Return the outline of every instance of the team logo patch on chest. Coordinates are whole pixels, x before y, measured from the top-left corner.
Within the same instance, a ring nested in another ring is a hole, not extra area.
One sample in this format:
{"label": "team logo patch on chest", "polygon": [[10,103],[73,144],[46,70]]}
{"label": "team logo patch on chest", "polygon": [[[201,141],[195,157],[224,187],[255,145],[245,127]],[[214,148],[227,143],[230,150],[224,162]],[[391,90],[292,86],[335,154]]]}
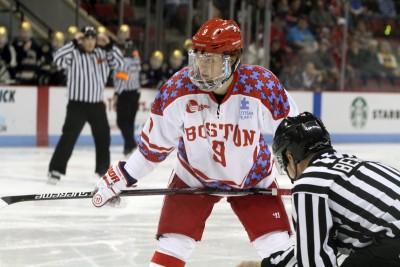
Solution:
{"label": "team logo patch on chest", "polygon": [[250,119],[252,119],[253,115],[253,111],[250,110],[249,101],[245,98],[247,97],[243,97],[243,99],[241,101],[239,113],[240,117],[241,120]]}
{"label": "team logo patch on chest", "polygon": [[194,113],[198,111],[201,111],[207,108],[211,108],[210,107],[209,105],[198,104],[198,102],[192,99],[188,101],[186,105],[186,112],[190,113]]}

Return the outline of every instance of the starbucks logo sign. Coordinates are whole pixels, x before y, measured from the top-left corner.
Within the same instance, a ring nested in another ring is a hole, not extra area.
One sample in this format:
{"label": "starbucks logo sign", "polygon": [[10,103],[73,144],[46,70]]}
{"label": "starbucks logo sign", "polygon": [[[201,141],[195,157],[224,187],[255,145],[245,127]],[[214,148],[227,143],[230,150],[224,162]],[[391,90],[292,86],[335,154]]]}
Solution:
{"label": "starbucks logo sign", "polygon": [[361,97],[358,97],[353,100],[350,110],[351,121],[352,125],[356,128],[362,128],[366,125],[368,118],[368,107],[367,103],[365,99]]}

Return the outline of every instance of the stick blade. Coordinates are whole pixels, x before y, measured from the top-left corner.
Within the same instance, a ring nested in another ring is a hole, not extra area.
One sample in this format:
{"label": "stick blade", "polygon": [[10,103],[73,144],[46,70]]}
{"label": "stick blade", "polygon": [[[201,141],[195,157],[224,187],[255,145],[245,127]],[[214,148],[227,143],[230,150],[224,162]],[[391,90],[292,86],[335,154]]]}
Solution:
{"label": "stick blade", "polygon": [[9,205],[11,203],[7,202],[10,200],[6,197],[1,197],[0,204],[0,209],[1,209]]}

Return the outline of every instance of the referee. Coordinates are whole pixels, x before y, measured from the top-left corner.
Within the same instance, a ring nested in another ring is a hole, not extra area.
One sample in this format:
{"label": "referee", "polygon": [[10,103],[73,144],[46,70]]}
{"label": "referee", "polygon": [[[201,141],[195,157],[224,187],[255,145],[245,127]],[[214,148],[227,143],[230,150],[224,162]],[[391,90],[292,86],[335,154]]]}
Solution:
{"label": "referee", "polygon": [[129,156],[136,147],[136,143],[134,137],[134,123],[138,107],[140,95],[139,89],[140,85],[139,77],[141,69],[141,61],[138,52],[133,43],[132,40],[126,40],[125,43],[120,46],[124,56],[124,65],[122,68],[118,68],[115,73],[114,78],[115,93],[113,101],[117,116],[117,124],[120,130],[124,140],[124,148],[123,152],[125,156]]}
{"label": "referee", "polygon": [[[330,136],[320,119],[307,112],[294,117],[288,117],[281,122],[275,134],[273,145],[273,151],[277,161],[277,166],[286,172],[294,184],[292,192],[293,220],[296,233],[297,245],[296,251],[298,266],[338,266],[336,257],[340,254],[349,255],[340,267],[375,267],[380,266],[391,267],[400,266],[400,172],[392,167],[376,162],[362,160],[352,155],[338,153],[331,146]],[[268,259],[264,259],[262,266],[268,266]]]}
{"label": "referee", "polygon": [[96,163],[95,172],[100,176],[106,172],[110,164],[110,130],[106,114],[106,108],[103,99],[103,94],[106,82],[111,69],[120,68],[123,64],[123,58],[120,50],[107,39],[107,45],[104,47],[96,47],[96,39],[97,35],[96,30],[92,27],[88,26],[83,28],[76,36],[74,40],[68,43],[58,50],[54,58],[54,63],[59,66],[67,70],[68,103],[65,121],[62,130],[62,134],[50,162],[49,168],[48,181],[53,184],[57,183],[66,172],[67,163],[71,155],[77,139],[86,122],[88,122],[91,128],[96,150]]}

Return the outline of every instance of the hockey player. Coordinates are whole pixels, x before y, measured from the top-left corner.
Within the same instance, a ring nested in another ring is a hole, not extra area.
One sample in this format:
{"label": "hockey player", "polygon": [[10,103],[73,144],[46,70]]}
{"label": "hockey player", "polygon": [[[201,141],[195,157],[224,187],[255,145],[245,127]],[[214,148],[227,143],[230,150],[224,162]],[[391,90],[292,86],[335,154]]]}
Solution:
{"label": "hockey player", "polygon": [[[305,112],[296,117],[287,117],[281,123],[276,132],[273,145],[273,151],[282,172],[286,172],[294,184],[292,192],[293,213],[293,220],[296,232],[297,245],[296,249],[298,266],[338,267],[337,256],[341,254],[349,255],[340,266],[345,267],[375,267],[380,266],[391,267],[400,266],[400,172],[392,167],[376,162],[362,160],[352,155],[338,153],[332,148],[329,134],[320,120],[310,113]],[[268,259],[264,262],[243,262],[238,267],[270,266]]]}
{"label": "hockey player", "polygon": [[[273,73],[259,66],[240,64],[240,57],[242,53],[242,42],[240,29],[234,21],[214,18],[206,22],[193,37],[189,58],[189,66],[175,73],[161,88],[152,106],[151,115],[144,127],[138,142],[138,147],[126,162],[120,161],[113,164],[106,173],[97,183],[92,202],[98,208],[109,202],[113,203],[120,192],[131,187],[148,174],[177,147],[177,158],[169,185],[170,188],[209,187],[226,189],[263,188],[277,188],[271,153],[263,137],[264,132],[273,133],[281,120],[287,116],[298,114],[297,106]],[[223,197],[200,195],[174,195],[165,197],[162,209],[157,233],[158,247],[151,260],[150,266],[166,266],[183,267],[195,248],[196,242],[201,240],[206,221],[214,205]],[[251,195],[247,196],[227,197],[227,200],[245,228],[250,240],[263,259],[275,253],[291,250],[293,243],[290,237],[290,225],[281,198],[270,196]],[[275,266],[290,266],[290,259],[286,258],[275,259]]]}

